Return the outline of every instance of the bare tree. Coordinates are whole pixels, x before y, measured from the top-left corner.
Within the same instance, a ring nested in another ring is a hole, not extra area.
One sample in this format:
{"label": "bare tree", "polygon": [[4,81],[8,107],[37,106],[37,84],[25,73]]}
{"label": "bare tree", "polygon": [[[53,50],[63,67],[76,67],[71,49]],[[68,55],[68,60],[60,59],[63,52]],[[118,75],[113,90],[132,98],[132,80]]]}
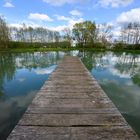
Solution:
{"label": "bare tree", "polygon": [[65,28],[63,31],[64,35],[64,39],[70,43],[71,46],[72,40],[72,30],[71,32],[70,28]]}
{"label": "bare tree", "polygon": [[97,28],[98,32],[98,40],[104,44],[105,45],[111,40],[113,36],[112,31],[112,26],[108,24],[104,23],[105,24],[98,25],[98,30]]}
{"label": "bare tree", "polygon": [[47,42],[59,42],[59,41],[61,37],[59,32],[53,31],[50,30],[43,27],[38,27],[34,28],[36,27],[26,26],[28,25],[23,24],[22,27],[18,28],[14,27],[11,28],[11,32],[12,38],[14,41],[25,42],[31,42],[29,43],[38,42],[44,43]]}
{"label": "bare tree", "polygon": [[123,26],[123,28],[121,30],[121,40],[123,43],[132,44],[140,44],[140,23],[134,22],[133,23],[129,23]]}

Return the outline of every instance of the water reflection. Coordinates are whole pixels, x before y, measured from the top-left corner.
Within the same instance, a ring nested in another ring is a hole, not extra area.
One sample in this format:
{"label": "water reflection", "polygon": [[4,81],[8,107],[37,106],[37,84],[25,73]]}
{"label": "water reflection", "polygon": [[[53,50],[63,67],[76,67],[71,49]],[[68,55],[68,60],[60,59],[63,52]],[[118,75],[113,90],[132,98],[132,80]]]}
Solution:
{"label": "water reflection", "polygon": [[56,52],[44,53],[38,52],[40,53],[0,53],[0,139],[3,140],[7,137],[10,132],[24,112],[30,103],[37,92],[48,78],[49,74],[56,68],[58,61],[62,59],[64,55],[64,53],[60,52]]}
{"label": "water reflection", "polygon": [[136,131],[139,135],[140,137],[140,55],[136,54],[124,53],[102,52],[82,52],[82,60],[85,64],[87,67],[98,81],[101,86],[115,104],[124,116],[129,123]]}
{"label": "water reflection", "polygon": [[64,54],[68,54],[80,57],[82,61],[83,61],[85,65],[97,80],[107,94],[116,105],[121,112],[129,123],[136,131],[140,136],[140,74],[140,55],[136,54],[124,53],[102,52],[96,52],[75,51],[71,52],[53,52],[43,53],[39,52],[35,53],[0,53],[0,139],[2,140],[6,138],[21,116],[26,109],[37,92],[48,78],[49,74],[56,68],[58,61],[63,58]]}

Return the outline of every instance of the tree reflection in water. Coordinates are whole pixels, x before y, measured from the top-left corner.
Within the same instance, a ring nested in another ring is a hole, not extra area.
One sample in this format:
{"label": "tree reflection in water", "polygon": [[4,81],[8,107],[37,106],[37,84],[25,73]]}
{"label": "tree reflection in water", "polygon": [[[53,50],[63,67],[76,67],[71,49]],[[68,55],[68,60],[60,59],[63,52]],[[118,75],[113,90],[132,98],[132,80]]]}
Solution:
{"label": "tree reflection in water", "polygon": [[80,56],[81,56],[84,63],[98,81],[101,86],[114,103],[118,108],[124,116],[128,122],[136,131],[139,135],[140,137],[140,55],[138,54],[123,53],[103,52],[80,52]]}
{"label": "tree reflection in water", "polygon": [[124,53],[102,52],[81,51],[75,51],[71,52],[50,52],[42,53],[44,52],[30,53],[0,53],[0,138],[4,140],[15,125],[35,95],[36,93],[47,79],[49,74],[54,70],[59,60],[63,58],[64,54],[71,55],[75,55],[81,58],[81,59],[90,72],[92,73],[99,83],[104,90],[121,112],[130,124],[136,131],[140,136],[140,107],[139,109],[140,103],[140,55],[136,54]]}
{"label": "tree reflection in water", "polygon": [[[44,53],[39,52],[35,53],[0,53],[0,138],[1,140],[5,140],[8,135],[12,129],[18,121],[37,92],[46,80],[47,80],[48,76],[53,70],[57,64],[59,60],[63,58],[64,53],[60,52],[54,52]],[[41,73],[42,71],[43,69],[43,73]]]}

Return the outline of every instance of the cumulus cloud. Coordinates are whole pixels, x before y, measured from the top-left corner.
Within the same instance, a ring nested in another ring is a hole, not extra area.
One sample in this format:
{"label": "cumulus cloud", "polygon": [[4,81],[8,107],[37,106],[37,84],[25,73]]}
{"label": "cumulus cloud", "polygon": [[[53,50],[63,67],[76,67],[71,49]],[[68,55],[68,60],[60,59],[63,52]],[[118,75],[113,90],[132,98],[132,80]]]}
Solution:
{"label": "cumulus cloud", "polygon": [[23,23],[25,23],[27,27],[33,27],[34,28],[42,26],[37,24],[36,23],[27,21],[24,21],[20,23],[13,23],[9,24],[9,28],[10,27],[22,28],[23,27]]}
{"label": "cumulus cloud", "polygon": [[68,17],[66,17],[62,15],[53,15],[55,16],[57,20],[64,21],[65,21],[65,24],[63,25],[56,26],[48,27],[48,29],[57,31],[61,31],[60,32],[66,28],[72,29],[74,24],[79,23],[84,21],[85,20],[81,17],[74,16],[72,15]]}
{"label": "cumulus cloud", "polygon": [[68,25],[69,27],[73,27],[74,24],[79,23],[84,21],[84,19],[82,18],[78,18],[80,19],[73,19],[69,20]]}
{"label": "cumulus cloud", "polygon": [[4,5],[2,6],[8,8],[13,8],[15,6],[13,5],[11,0],[6,0]]}
{"label": "cumulus cloud", "polygon": [[74,24],[81,22],[85,21],[84,20],[83,18],[77,18],[79,19],[71,18],[70,17],[70,21],[69,19],[65,25],[63,25],[52,27],[47,27],[48,29],[56,31],[60,31],[60,32],[66,28],[68,28],[72,29]]}
{"label": "cumulus cloud", "polygon": [[136,22],[140,23],[140,8],[134,8],[136,9],[132,9],[128,11],[124,12],[123,12],[113,21],[112,22],[113,29],[112,31],[114,39],[119,39],[117,38],[121,36],[121,30],[123,26],[124,28],[124,25],[126,25],[131,22]]}
{"label": "cumulus cloud", "polygon": [[62,25],[58,26],[48,27],[48,29],[55,31],[59,31],[60,32],[64,30],[64,29],[68,27],[67,25]]}
{"label": "cumulus cloud", "polygon": [[56,67],[56,65],[54,65],[47,68],[43,69],[36,69],[34,72],[39,75],[50,74],[53,72]]}
{"label": "cumulus cloud", "polygon": [[70,14],[73,16],[82,16],[82,13],[80,11],[76,10],[72,10],[71,12],[70,10]]}
{"label": "cumulus cloud", "polygon": [[55,15],[57,19],[57,20],[64,21],[68,21],[72,19],[69,17],[67,17],[59,15]]}
{"label": "cumulus cloud", "polygon": [[136,22],[140,22],[140,8],[137,8],[133,9],[129,10],[131,11],[124,12],[117,17],[117,23],[123,23]]}
{"label": "cumulus cloud", "polygon": [[48,21],[50,22],[54,20],[52,19],[47,15],[45,14],[35,13],[30,13],[28,17],[30,19],[35,20]]}
{"label": "cumulus cloud", "polygon": [[102,6],[103,7],[110,7],[108,6],[115,7],[126,6],[132,3],[134,0],[99,0],[98,4]]}
{"label": "cumulus cloud", "polygon": [[69,4],[80,3],[84,1],[85,0],[42,0],[45,2],[52,5],[57,6],[61,6],[65,4]]}
{"label": "cumulus cloud", "polygon": [[18,78],[17,80],[20,82],[23,82],[27,79],[23,78]]}

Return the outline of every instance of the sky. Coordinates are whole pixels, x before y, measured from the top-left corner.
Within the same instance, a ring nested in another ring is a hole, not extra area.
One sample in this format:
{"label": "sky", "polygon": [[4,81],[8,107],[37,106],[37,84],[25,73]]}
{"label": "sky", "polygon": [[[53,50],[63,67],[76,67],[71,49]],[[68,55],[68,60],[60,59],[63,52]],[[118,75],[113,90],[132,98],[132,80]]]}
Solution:
{"label": "sky", "polygon": [[50,29],[59,31],[65,28],[66,27],[70,27],[71,29],[74,24],[85,20],[89,20],[94,21],[98,24],[103,23],[107,23],[116,26],[116,34],[122,23],[123,24],[132,21],[140,22],[140,0],[0,0],[0,15],[3,15],[10,26],[15,26],[19,27],[21,23],[25,23],[29,25],[36,26],[44,26]]}

